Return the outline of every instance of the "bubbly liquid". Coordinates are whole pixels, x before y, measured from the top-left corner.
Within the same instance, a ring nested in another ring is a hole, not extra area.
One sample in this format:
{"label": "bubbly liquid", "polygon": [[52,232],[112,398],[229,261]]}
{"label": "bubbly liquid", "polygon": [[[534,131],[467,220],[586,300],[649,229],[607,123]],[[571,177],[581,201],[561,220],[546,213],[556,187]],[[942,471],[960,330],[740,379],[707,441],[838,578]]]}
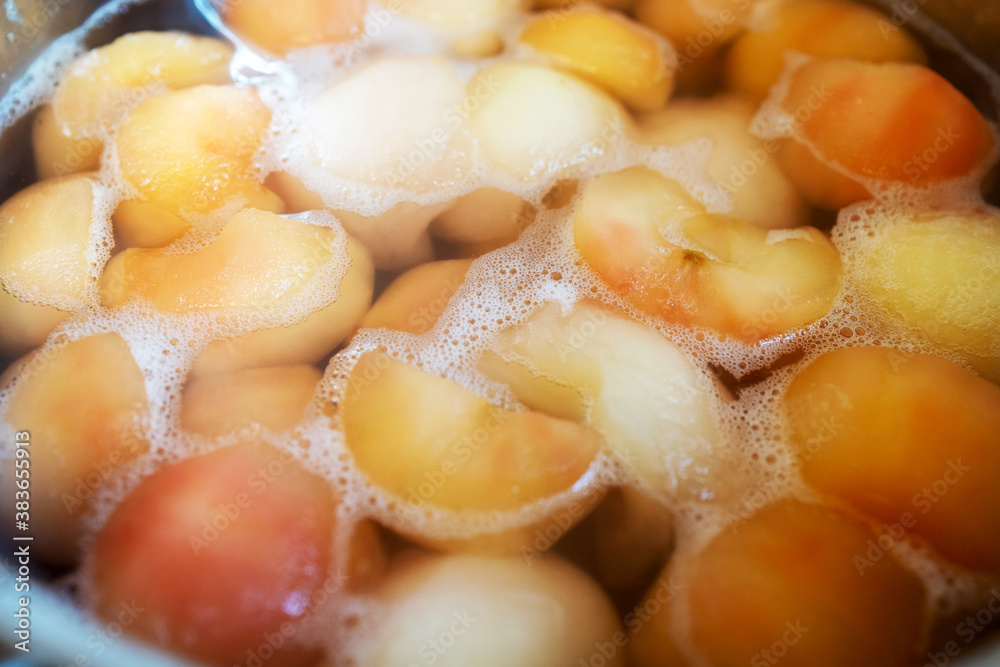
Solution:
{"label": "bubbly liquid", "polygon": [[[559,209],[547,209],[544,196],[564,178],[579,179],[579,193],[596,174],[644,164],[674,178],[715,213],[733,206],[728,193],[701,174],[710,143],[702,139],[674,148],[640,146],[623,131],[588,152],[589,158],[526,183],[496,171],[477,156],[461,177],[446,179],[420,192],[331,177],[311,164],[308,138],[297,131],[310,99],[371,60],[388,55],[448,54],[447,44],[416,23],[397,15],[385,29],[375,29],[386,9],[373,4],[368,23],[370,35],[331,51],[318,49],[296,54],[288,62],[268,62],[240,44],[231,68],[238,83],[256,86],[273,113],[272,133],[258,159],[262,175],[278,170],[291,172],[318,193],[330,208],[372,217],[405,200],[432,206],[490,185],[517,194],[538,209],[538,216],[516,242],[477,259],[433,329],[421,336],[364,329],[330,363],[302,422],[288,434],[263,436],[271,445],[288,451],[307,468],[325,477],[342,497],[337,543],[344,550],[356,522],[370,518],[403,533],[439,538],[471,536],[529,524],[559,512],[595,490],[634,483],[610,456],[601,456],[574,488],[539,504],[506,513],[471,515],[418,506],[373,487],[353,464],[333,409],[343,397],[348,376],[361,354],[376,349],[453,381],[508,409],[525,409],[508,389],[477,372],[478,363],[499,332],[521,322],[547,301],[569,305],[587,299],[600,301],[661,332],[706,373],[737,379],[737,398],[713,404],[717,418],[751,484],[729,504],[674,500],[679,553],[696,551],[740,514],[787,495],[814,501],[818,497],[802,483],[778,402],[794,375],[821,354],[844,346],[873,345],[946,356],[892,323],[856,289],[854,257],[891,223],[894,211],[928,204],[983,204],[978,191],[979,173],[945,191],[926,192],[907,188],[883,192],[879,202],[860,203],[841,210],[831,235],[845,262],[845,279],[829,315],[803,329],[753,345],[662,321],[629,305],[584,265],[573,245],[572,222],[578,197]],[[346,266],[335,261],[323,268],[312,287],[282,312],[164,316],[135,304],[112,310],[99,307],[98,278],[114,244],[109,216],[130,190],[116,175],[113,129],[108,135],[95,197],[89,304],[70,304],[78,314],[59,327],[38,354],[45,355],[70,341],[108,331],[118,332],[128,343],[145,377],[150,409],[145,424],[151,452],[120,468],[98,491],[86,532],[92,537],[117,504],[145,476],[167,464],[236,441],[235,435],[212,439],[184,432],[179,425],[180,393],[195,357],[209,342],[303,319],[331,298]],[[110,2],[86,26],[56,42],[12,88],[0,111],[5,129],[46,100],[68,64],[83,52],[88,30],[136,3]],[[917,545],[902,541],[892,550],[925,580],[932,598],[931,616],[949,614],[998,583],[951,568]],[[327,642],[332,654],[348,661],[353,643],[366,627],[367,602],[337,591],[298,636]],[[1000,103],[1000,79],[927,20],[914,21],[929,39],[962,54],[969,67],[988,81],[993,99]],[[173,246],[180,253],[208,242],[236,208],[229,208],[201,222],[191,235]],[[781,136],[787,126],[778,107],[770,102],[758,114],[754,127],[761,136]],[[485,61],[453,61],[464,84],[482,66],[526,56],[513,45],[504,56]],[[505,27],[505,43],[514,45],[527,16]],[[329,213],[311,213],[300,216],[315,224],[336,225]],[[4,412],[12,392],[31,369],[0,393],[0,412]],[[769,369],[760,382],[738,382],[738,378]],[[0,442],[13,443],[8,424],[0,424]],[[205,14],[224,32],[208,5]]]}

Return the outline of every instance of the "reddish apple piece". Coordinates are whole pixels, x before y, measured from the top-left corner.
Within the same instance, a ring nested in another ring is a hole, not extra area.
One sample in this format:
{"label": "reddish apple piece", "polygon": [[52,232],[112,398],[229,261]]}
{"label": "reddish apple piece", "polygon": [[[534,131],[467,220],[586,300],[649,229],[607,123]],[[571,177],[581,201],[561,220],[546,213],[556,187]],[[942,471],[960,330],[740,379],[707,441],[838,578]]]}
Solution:
{"label": "reddish apple piece", "polygon": [[276,433],[288,430],[301,421],[322,374],[313,366],[293,366],[247,369],[229,372],[207,374],[190,379],[184,389],[180,418],[182,427],[189,431],[210,436],[219,436],[250,427],[263,427]]}
{"label": "reddish apple piece", "polygon": [[143,480],[118,506],[98,534],[89,562],[94,609],[100,617],[113,619],[126,603],[144,609],[126,630],[149,641],[211,664],[227,666],[240,661],[273,634],[284,635],[284,645],[276,649],[272,662],[277,665],[309,665],[316,661],[316,650],[296,643],[292,624],[308,616],[328,581],[338,575],[331,542],[336,519],[336,501],[325,480],[304,470],[290,454],[250,441],[169,465]]}
{"label": "reddish apple piece", "polygon": [[803,327],[826,315],[839,289],[842,267],[838,252],[820,231],[807,227],[767,232],[748,222],[709,215],[702,204],[685,192],[679,184],[649,169],[637,167],[598,176],[585,190],[574,220],[574,243],[587,264],[619,294],[644,311],[672,322],[709,328],[751,342]]}
{"label": "reddish apple piece", "polygon": [[[807,63],[790,76],[788,91],[781,103],[784,111],[796,118],[795,136],[790,140],[810,149],[816,169],[810,168],[810,160],[799,154],[794,165],[784,164],[786,173],[805,196],[822,191],[832,165],[838,166],[853,178],[900,182],[914,187],[930,185],[971,175],[991,153],[994,141],[989,125],[969,100],[938,74],[923,66],[906,63],[876,64],[850,60],[825,60]],[[859,200],[855,198],[833,201],[828,195],[811,203],[829,207],[842,207]]]}
{"label": "reddish apple piece", "polygon": [[[568,563],[548,556],[528,564],[519,558],[506,559],[459,555],[414,557],[397,564],[374,596],[381,611],[377,622],[359,648],[360,663],[374,667],[405,667],[414,663],[416,656],[441,667],[524,665],[574,666],[593,657],[596,640],[624,634],[610,601],[594,582]],[[625,663],[622,651],[601,663],[611,667],[620,667]]]}
{"label": "reddish apple piece", "polygon": [[[34,548],[47,561],[66,566],[76,561],[80,530],[79,521],[98,488],[113,474],[114,469],[149,449],[140,429],[140,420],[146,415],[147,399],[143,375],[124,340],[117,334],[104,334],[71,342],[53,351],[38,352],[16,363],[5,377],[5,387],[18,376],[22,378],[11,395],[3,419],[10,427],[31,433],[30,481],[31,522]],[[14,461],[6,461],[4,472],[4,516],[11,514],[15,497],[13,475]]]}
{"label": "reddish apple piece", "polygon": [[[868,527],[833,510],[784,499],[761,510],[736,532],[722,532],[697,555],[670,564],[631,619],[631,664],[638,666],[697,664],[688,655],[700,655],[712,665],[731,667],[778,663],[792,667],[900,666],[919,664],[927,592],[920,581],[890,554],[885,554],[871,567],[859,572],[856,562],[868,552],[877,537]],[[678,623],[683,613],[687,623]]]}
{"label": "reddish apple piece", "polygon": [[892,19],[873,9],[848,0],[796,0],[796,2],[776,3],[768,7],[766,17],[752,25],[733,44],[727,56],[726,79],[729,87],[755,100],[762,100],[779,78],[785,67],[785,57],[789,50],[822,58],[846,58],[874,62],[900,61],[926,64],[927,57],[919,43],[904,29],[896,25]]}
{"label": "reddish apple piece", "polygon": [[[93,211],[94,181],[89,175],[73,175],[36,183],[15,195],[0,207],[0,278],[3,288],[0,292],[0,352],[11,356],[23,354],[42,343],[55,326],[69,315],[69,311],[84,305],[91,279],[88,252]],[[35,305],[26,299],[43,299],[48,305]]]}
{"label": "reddish apple piece", "polygon": [[395,279],[376,301],[361,321],[360,327],[383,327],[419,335],[428,331],[433,327],[463,282],[472,260],[448,260],[419,265]]}
{"label": "reddish apple piece", "polygon": [[363,29],[367,0],[226,0],[222,4],[221,15],[226,24],[242,38],[279,56],[284,56],[292,50],[324,44],[341,42],[360,36]]}
{"label": "reddish apple piece", "polygon": [[967,567],[1000,573],[1000,501],[996,478],[1000,465],[1000,387],[973,375],[953,362],[927,355],[905,355],[889,348],[846,348],[822,355],[795,378],[784,399],[790,436],[802,459],[802,474],[808,483],[883,521],[898,524],[927,540],[941,554]]}
{"label": "reddish apple piece", "polygon": [[[358,466],[373,483],[398,497],[456,511],[508,511],[567,490],[587,471],[601,444],[597,435],[580,425],[532,412],[512,412],[497,408],[467,389],[381,353],[365,353],[352,372],[340,410],[347,445]],[[428,481],[433,485],[433,492],[420,493]]]}

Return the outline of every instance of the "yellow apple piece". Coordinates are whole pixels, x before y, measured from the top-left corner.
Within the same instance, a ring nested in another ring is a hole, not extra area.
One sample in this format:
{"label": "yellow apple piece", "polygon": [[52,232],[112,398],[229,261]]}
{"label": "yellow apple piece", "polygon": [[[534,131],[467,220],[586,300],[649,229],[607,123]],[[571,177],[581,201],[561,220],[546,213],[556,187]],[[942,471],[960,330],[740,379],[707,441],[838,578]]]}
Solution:
{"label": "yellow apple piece", "polygon": [[[104,334],[73,341],[53,350],[39,351],[15,364],[4,378],[4,386],[16,381],[2,418],[10,428],[30,433],[30,526],[34,539],[32,551],[48,562],[63,565],[73,565],[78,557],[77,547],[81,534],[80,520],[98,490],[114,473],[116,468],[148,450],[148,445],[141,432],[141,420],[146,417],[147,396],[142,372],[135,362],[129,347],[118,334]],[[14,480],[15,459],[4,462],[3,515],[13,519],[15,497]]]}
{"label": "yellow apple piece", "polygon": [[767,5],[767,15],[750,27],[731,47],[726,61],[726,81],[730,88],[757,101],[763,100],[784,71],[786,54],[791,51],[810,55],[820,59],[833,58],[848,58],[872,62],[909,62],[923,64],[927,62],[927,56],[917,40],[883,13],[861,4],[847,0],[797,0]]}
{"label": "yellow apple piece", "polygon": [[621,15],[609,12],[580,11],[566,14],[558,12],[540,16],[531,22],[520,35],[520,42],[545,55],[552,64],[576,74],[608,91],[631,109],[638,111],[652,111],[663,107],[672,90],[674,65],[672,51],[650,32]]}
{"label": "yellow apple piece", "polygon": [[[199,86],[179,91],[169,92],[145,100],[133,110],[119,129],[116,145],[121,176],[137,191],[139,200],[153,205],[190,223],[192,217],[207,214],[238,199],[246,203],[254,201],[262,189],[255,170],[254,161],[269,125],[271,114],[253,90],[228,86]],[[154,228],[159,216],[144,217],[140,208],[137,215],[128,216],[128,211],[119,210],[114,222],[133,235],[146,234],[154,238],[166,236],[166,231]]]}
{"label": "yellow apple piece", "polygon": [[452,510],[484,512],[512,510],[570,489],[588,469],[600,446],[599,438],[588,429],[574,423],[532,412],[513,412],[498,408],[464,387],[379,353],[365,353],[351,374],[340,410],[346,443],[358,467],[373,484],[402,499],[419,498],[421,504]]}
{"label": "yellow apple piece", "polygon": [[525,323],[499,333],[494,349],[485,355],[480,367],[488,376],[508,384],[520,401],[530,408],[562,418],[584,422],[603,435],[616,458],[649,494],[659,497],[694,497],[704,500],[728,493],[728,486],[737,481],[726,440],[714,412],[713,399],[718,397],[717,389],[706,371],[697,368],[676,346],[653,329],[591,305],[579,305],[564,313],[558,303],[550,303],[532,315]]}
{"label": "yellow apple piece", "polygon": [[625,624],[630,630],[630,666],[699,665],[689,656],[700,655],[709,664],[723,666],[780,664],[799,667],[882,666],[920,664],[927,594],[920,580],[887,552],[870,568],[859,572],[858,561],[880,540],[869,527],[834,510],[786,499],[763,508],[737,531],[723,531],[699,553],[670,564]]}
{"label": "yellow apple piece", "polygon": [[126,34],[106,46],[89,51],[74,62],[60,81],[51,100],[55,123],[48,127],[67,138],[99,137],[119,121],[130,108],[160,88],[176,90],[204,84],[224,84],[230,82],[229,65],[233,52],[232,47],[218,39],[175,32],[157,32],[141,31]]}
{"label": "yellow apple piece", "polygon": [[775,155],[780,147],[777,141],[766,141],[752,135],[749,128],[756,108],[746,101],[734,96],[720,96],[709,99],[684,98],[674,101],[661,111],[639,117],[638,130],[641,141],[661,145],[677,145],[699,138],[707,138],[713,143],[706,165],[706,175],[732,195],[735,204],[727,216],[748,221],[764,229],[791,228],[808,223],[808,208],[780,167]]}
{"label": "yellow apple piece", "polygon": [[622,297],[646,312],[672,322],[708,328],[752,342],[807,326],[828,312],[840,287],[842,264],[834,245],[819,231],[811,227],[766,231],[748,222],[712,215],[677,183],[647,168],[638,167],[598,176],[585,190],[574,220],[574,241],[585,262]]}
{"label": "yellow apple piece", "polygon": [[65,135],[58,127],[51,104],[45,104],[39,109],[32,126],[32,144],[37,177],[41,180],[80,172],[95,171],[100,167],[100,160],[104,146],[101,140],[90,137],[75,138]]}
{"label": "yellow apple piece", "polygon": [[473,260],[445,260],[421,265],[411,269],[394,280],[379,297],[361,320],[359,327],[364,328],[382,327],[419,335],[431,330],[463,282]]}
{"label": "yellow apple piece", "polygon": [[608,153],[616,142],[631,131],[631,122],[626,111],[604,91],[569,74],[531,64],[508,62],[489,66],[475,74],[467,85],[469,108],[473,109],[467,124],[482,155],[490,165],[505,174],[529,182],[555,178],[578,166]]}
{"label": "yellow apple piece", "polygon": [[440,214],[430,225],[430,233],[438,239],[457,244],[493,244],[499,246],[512,242],[517,239],[525,223],[525,211],[527,204],[521,197],[496,188],[486,187],[459,198],[445,211]]}
{"label": "yellow apple piece", "polygon": [[337,43],[361,37],[368,0],[225,0],[220,9],[222,19],[238,36],[279,56],[284,56],[293,50],[325,44]]}
{"label": "yellow apple piece", "polygon": [[993,573],[1000,572],[1000,534],[991,528],[1000,520],[1000,495],[995,480],[1000,464],[1000,388],[949,361],[929,355],[906,355],[888,348],[845,348],[821,356],[795,377],[784,398],[790,437],[801,458],[803,478],[811,485],[884,522],[901,524],[907,531],[925,538],[939,553],[963,565]]}
{"label": "yellow apple piece", "polygon": [[[0,207],[0,280],[4,289],[0,293],[0,352],[10,356],[20,355],[41,344],[52,330],[69,315],[69,311],[81,308],[85,303],[91,281],[88,251],[93,212],[94,180],[90,175],[72,175],[36,183],[21,191]],[[30,301],[42,301],[42,306]]]}
{"label": "yellow apple piece", "polygon": [[[596,640],[624,634],[609,598],[589,577],[564,561],[547,556],[528,564],[519,558],[506,559],[464,555],[440,556],[427,555],[401,559],[373,595],[378,615],[371,634],[364,636],[356,650],[363,664],[373,667],[406,667],[413,664],[416,656],[441,667],[524,665],[576,665],[591,658]],[[614,667],[625,665],[621,652],[602,664]]]}
{"label": "yellow apple piece", "polygon": [[[245,209],[232,218],[220,234],[206,246],[188,254],[177,254],[159,249],[127,249],[109,261],[102,278],[102,302],[107,307],[117,307],[138,296],[163,313],[178,315],[197,312],[234,311],[244,316],[262,316],[294,305],[312,280],[324,270],[340,267],[345,271],[336,286],[338,295],[325,305],[290,325],[261,329],[230,339],[212,342],[195,362],[194,372],[198,374],[243,368],[317,362],[329,353],[353,330],[371,302],[374,274],[367,252],[349,236],[343,246],[343,232],[254,209]],[[324,287],[331,294],[333,285]]]}
{"label": "yellow apple piece", "polygon": [[[787,91],[780,103],[783,111],[795,118],[792,141],[810,150],[815,168],[800,154],[794,164],[784,164],[786,174],[807,198],[813,193],[821,193],[833,165],[840,168],[848,178],[896,182],[915,187],[925,187],[972,175],[990,155],[994,145],[992,129],[973,104],[943,77],[924,66],[907,63],[872,63],[853,60],[824,60],[807,63],[790,74]],[[810,202],[834,209],[868,197],[856,197],[833,200],[827,196]]]}
{"label": "yellow apple piece", "polygon": [[202,375],[189,379],[183,391],[180,424],[185,430],[209,436],[219,436],[252,427],[263,427],[275,433],[289,430],[303,419],[321,376],[321,372],[311,365],[247,369]]}
{"label": "yellow apple piece", "polygon": [[[757,0],[637,0],[635,11],[638,20],[671,40],[679,52],[688,53],[690,58],[696,58],[704,52],[714,52],[729,42],[742,31]],[[692,51],[692,46],[698,47],[696,56]]]}
{"label": "yellow apple piece", "polygon": [[960,355],[985,377],[1000,384],[1000,216],[993,210],[973,210],[897,215],[887,229],[865,244],[857,262],[863,289],[897,322],[923,335],[940,348]]}
{"label": "yellow apple piece", "polygon": [[[96,537],[88,568],[94,610],[100,619],[115,619],[125,603],[143,610],[126,629],[127,633],[206,664],[227,666],[240,662],[276,635],[268,663],[285,667],[307,667],[316,663],[322,651],[304,639],[295,624],[307,619],[320,602],[339,592],[349,583],[342,578],[345,564],[333,549],[333,534],[337,522],[336,499],[327,481],[303,468],[290,453],[250,440],[167,466],[148,476],[117,506]],[[378,543],[367,542],[372,558],[380,558]]]}

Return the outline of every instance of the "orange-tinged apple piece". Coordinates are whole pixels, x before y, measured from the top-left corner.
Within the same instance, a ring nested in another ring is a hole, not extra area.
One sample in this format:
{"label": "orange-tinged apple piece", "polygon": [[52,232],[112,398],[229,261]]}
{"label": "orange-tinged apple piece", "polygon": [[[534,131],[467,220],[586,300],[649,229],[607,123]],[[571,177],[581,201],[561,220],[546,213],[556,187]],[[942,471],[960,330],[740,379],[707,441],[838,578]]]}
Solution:
{"label": "orange-tinged apple piece", "polygon": [[[494,558],[464,555],[438,556],[426,555],[400,559],[373,596],[380,614],[358,649],[362,664],[378,667],[400,667],[414,663],[414,656],[422,655],[443,667],[520,665],[573,666],[591,659],[597,639],[625,636],[609,598],[589,577],[561,559],[544,556],[527,565],[522,558]],[[603,661],[604,666],[619,667],[624,664],[623,651]]]}
{"label": "orange-tinged apple piece", "polygon": [[37,177],[41,180],[81,172],[98,170],[100,161],[104,145],[102,141],[91,137],[73,138],[62,133],[58,126],[51,104],[46,104],[39,109],[32,126],[32,143]]}
{"label": "orange-tinged apple piece", "polygon": [[[23,354],[42,343],[55,326],[69,315],[68,311],[83,306],[91,280],[88,256],[93,210],[93,179],[88,175],[72,175],[36,183],[18,193],[0,207],[0,279],[4,288],[0,298],[0,351],[11,356]],[[30,303],[37,300],[45,305]]]}
{"label": "orange-tinged apple piece", "polygon": [[[596,0],[593,4],[623,11],[627,11],[631,9],[635,3],[635,0]],[[540,9],[547,9],[564,8],[567,4],[565,0],[531,0],[530,4],[533,8]]]}
{"label": "orange-tinged apple piece", "polygon": [[644,167],[600,175],[586,188],[574,221],[575,246],[589,266],[625,299],[646,312],[674,322],[708,328],[752,342],[806,326],[827,313],[840,286],[842,267],[837,251],[827,237],[812,227],[765,231],[748,222],[707,214],[703,205],[685,192],[678,183]]}
{"label": "orange-tinged apple piece", "polygon": [[[272,115],[253,90],[227,86],[198,86],[184,90],[168,92],[143,101],[128,116],[119,130],[116,144],[121,176],[138,191],[139,199],[189,221],[192,216],[207,214],[237,199],[252,201],[261,187],[254,169],[254,160],[268,127]],[[130,223],[141,228],[145,223],[140,219]]]}
{"label": "orange-tinged apple piece", "polygon": [[1000,465],[1000,388],[947,360],[928,355],[906,355],[888,348],[846,348],[822,355],[795,378],[784,397],[790,437],[801,458],[803,478],[813,486],[882,521],[897,524],[928,541],[941,554],[967,567],[1000,573],[1000,534],[994,529],[1000,520],[1000,496],[995,481]]}
{"label": "orange-tinged apple piece", "polygon": [[584,422],[603,435],[612,453],[648,494],[658,497],[711,499],[728,493],[728,485],[739,479],[733,470],[726,440],[713,411],[718,391],[706,372],[697,368],[676,346],[653,329],[593,305],[579,304],[565,314],[558,303],[550,303],[532,315],[526,322],[499,333],[494,350],[488,351],[480,365],[486,375],[508,384],[518,399],[529,407],[556,416]]}
{"label": "orange-tinged apple piece", "polygon": [[[781,103],[783,110],[796,118],[793,140],[809,148],[819,168],[810,168],[809,161],[800,154],[795,165],[784,165],[786,173],[804,195],[821,190],[831,165],[838,166],[853,178],[899,182],[913,187],[926,186],[971,175],[991,153],[995,142],[990,127],[971,102],[940,75],[925,67],[908,63],[872,63],[850,60],[822,60],[805,64],[790,75],[788,91]],[[838,201],[813,201],[817,204],[846,206],[857,199]]]}
{"label": "orange-tinged apple piece", "polygon": [[800,667],[919,665],[927,594],[921,581],[888,553],[862,573],[856,565],[877,538],[869,527],[834,510],[793,500],[782,500],[762,509],[736,532],[723,531],[700,552],[682,562],[672,561],[638,608],[647,610],[645,616],[633,616],[629,663],[638,666],[697,664],[687,655],[699,655],[715,666],[762,665],[777,663]]}
{"label": "orange-tinged apple piece", "polygon": [[[198,374],[243,368],[316,362],[329,353],[353,330],[371,302],[374,274],[369,255],[356,241],[347,237],[343,247],[343,232],[254,209],[245,209],[236,215],[209,245],[188,254],[176,254],[159,249],[130,249],[116,255],[105,269],[102,279],[102,304],[115,308],[138,296],[163,313],[174,314],[234,310],[241,314],[266,316],[270,312],[293,305],[308,285],[327,269],[342,267],[344,271],[336,286],[338,294],[325,305],[289,325],[259,329],[234,338],[211,342],[195,362],[194,373]],[[333,284],[324,286],[325,291],[332,294]]]}
{"label": "orange-tinged apple piece", "polygon": [[796,2],[776,3],[767,7],[767,16],[747,29],[732,46],[727,56],[726,79],[730,88],[755,100],[762,100],[784,71],[786,53],[793,51],[821,58],[849,58],[872,62],[909,62],[923,64],[927,62],[927,57],[919,43],[903,28],[896,25],[890,18],[871,8],[846,0],[797,0]]}
{"label": "orange-tinged apple piece", "polygon": [[430,225],[430,231],[436,238],[449,242],[460,244],[495,244],[499,246],[516,240],[525,224],[525,217],[526,202],[518,196],[493,187],[486,187],[459,198],[445,211],[440,214]]}
{"label": "orange-tinged apple piece", "polygon": [[[639,21],[667,37],[687,59],[696,59],[706,52],[714,52],[729,42],[742,31],[757,0],[637,0],[635,11]],[[685,59],[683,55],[680,63],[684,64]]]}
{"label": "orange-tinged apple piece", "polygon": [[98,137],[119,121],[124,113],[136,103],[160,88],[176,90],[204,84],[222,84],[230,82],[229,65],[234,49],[221,40],[175,32],[135,32],[124,35],[108,45],[88,52],[73,63],[60,81],[53,95],[52,106],[55,122],[52,128],[67,138]]}
{"label": "orange-tinged apple piece", "polygon": [[92,604],[99,617],[114,619],[126,603],[143,609],[126,629],[132,634],[208,664],[227,666],[244,659],[248,650],[255,650],[271,634],[281,634],[285,640],[268,663],[287,666],[312,665],[317,659],[317,649],[298,643],[294,624],[310,615],[325,589],[342,590],[344,582],[332,549],[337,502],[326,481],[302,468],[291,454],[249,440],[165,467],[143,480],[118,506],[97,535],[89,563]]}
{"label": "orange-tinged apple piece", "polygon": [[978,373],[1000,385],[1000,216],[994,210],[961,210],[918,214],[897,214],[880,234],[865,243],[857,261],[861,286],[897,322],[923,335],[940,348],[961,355]]}
{"label": "orange-tinged apple piece", "polygon": [[674,64],[672,51],[652,34],[621,15],[609,12],[580,11],[567,14],[558,12],[540,16],[529,24],[519,36],[520,42],[545,55],[552,64],[581,76],[611,93],[631,109],[639,111],[652,111],[663,107],[672,89]]}
{"label": "orange-tinged apple piece", "polygon": [[[20,375],[20,380],[11,393],[3,419],[11,428],[31,433],[30,494],[33,546],[44,560],[63,565],[73,564],[78,557],[77,546],[81,533],[79,521],[99,487],[114,473],[115,469],[148,449],[140,428],[147,409],[147,396],[142,372],[135,362],[128,346],[118,334],[104,334],[74,341],[56,349],[37,352],[12,366],[5,379],[5,386]],[[6,461],[3,504],[5,516],[12,512],[14,461]]]}
{"label": "orange-tinged apple piece", "polygon": [[191,378],[184,388],[180,417],[181,427],[188,431],[210,436],[218,436],[252,427],[263,427],[275,433],[289,430],[302,420],[322,374],[313,366],[294,366],[246,369],[237,371],[207,374]]}
{"label": "orange-tinged apple piece", "polygon": [[220,13],[225,23],[242,38],[279,56],[284,56],[293,50],[319,45],[342,42],[360,36],[364,26],[364,18],[368,0],[224,0]]}
{"label": "orange-tinged apple piece", "polygon": [[[570,489],[588,469],[601,444],[595,433],[574,423],[531,412],[513,412],[497,408],[464,387],[391,358],[383,353],[372,352],[364,354],[351,374],[340,411],[346,442],[357,465],[372,483],[398,497],[456,511],[509,511]],[[426,481],[434,485],[433,493],[419,493]]]}
{"label": "orange-tinged apple piece", "polygon": [[360,327],[383,327],[419,335],[429,331],[436,323],[463,282],[472,260],[447,260],[420,265],[411,269],[394,280],[379,297],[361,320]]}
{"label": "orange-tinged apple piece", "polygon": [[642,141],[662,145],[676,145],[699,138],[709,138],[713,143],[705,166],[706,175],[732,195],[735,204],[726,216],[749,221],[764,229],[789,228],[805,224],[808,220],[808,209],[793,185],[785,175],[774,156],[780,147],[777,141],[764,141],[752,134],[749,129],[756,107],[743,99],[733,96],[720,96],[708,99],[687,98],[674,101],[661,111],[640,117],[637,129]]}

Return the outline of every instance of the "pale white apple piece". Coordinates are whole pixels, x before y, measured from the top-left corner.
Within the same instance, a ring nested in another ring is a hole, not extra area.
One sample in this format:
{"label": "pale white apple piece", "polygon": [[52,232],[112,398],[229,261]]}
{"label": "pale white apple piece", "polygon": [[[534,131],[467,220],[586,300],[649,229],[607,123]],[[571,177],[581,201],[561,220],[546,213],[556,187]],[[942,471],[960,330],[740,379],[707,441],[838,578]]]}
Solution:
{"label": "pale white apple piece", "polygon": [[556,416],[584,421],[604,436],[610,448],[639,484],[655,497],[708,498],[728,492],[728,485],[738,482],[727,441],[714,410],[714,402],[720,399],[716,385],[706,371],[696,367],[675,345],[653,329],[593,305],[580,304],[565,313],[558,303],[548,304],[519,325],[498,334],[494,350],[486,353],[480,366],[486,374],[511,386],[516,396],[529,407]]}
{"label": "pale white apple piece", "polygon": [[[88,175],[73,175],[37,183],[18,193],[0,207],[0,279],[4,288],[0,295],[0,352],[12,356],[23,354],[42,343],[55,326],[67,317],[70,309],[81,307],[86,299],[89,280],[88,250],[93,211],[93,179]],[[21,299],[44,300],[47,305],[37,305]]]}
{"label": "pale white apple piece", "polygon": [[232,218],[220,234],[206,246],[188,254],[176,254],[159,249],[128,249],[113,257],[102,277],[102,303],[107,307],[117,307],[138,296],[160,311],[177,315],[225,310],[261,315],[291,305],[323,268],[343,264],[345,272],[340,280],[337,299],[294,324],[258,330],[240,337],[212,342],[195,363],[194,373],[205,373],[242,368],[316,362],[331,351],[351,332],[369,306],[373,287],[373,271],[368,254],[361,245],[336,230],[253,209],[245,209]]}
{"label": "pale white apple piece", "polygon": [[731,194],[734,201],[733,209],[725,215],[751,222],[764,229],[797,227],[808,223],[808,208],[790,181],[784,175],[775,156],[781,146],[776,141],[766,142],[751,134],[749,128],[756,109],[748,102],[732,95],[707,99],[686,98],[672,102],[663,110],[643,116],[637,121],[641,141],[661,145],[676,145],[702,137],[711,139],[712,147],[705,168],[707,176]]}
{"label": "pale white apple piece", "polygon": [[1000,217],[995,210],[977,210],[895,215],[888,228],[865,245],[857,262],[863,287],[885,310],[896,321],[928,338],[934,345],[962,356],[983,376],[1000,384]]}
{"label": "pale white apple piece", "polygon": [[582,164],[607,153],[618,139],[631,132],[631,121],[621,105],[604,91],[571,75],[532,64],[507,62],[491,66],[477,73],[468,84],[469,108],[474,109],[469,120],[469,125],[480,152],[490,165],[513,177],[528,182],[555,178]]}
{"label": "pale white apple piece", "polygon": [[275,433],[286,431],[302,420],[321,377],[320,371],[313,366],[300,365],[279,367],[244,369],[232,372],[206,374],[190,379],[184,388],[180,418],[182,429],[208,436],[219,436],[250,427],[263,427]]}
{"label": "pale white apple piece", "polygon": [[[378,618],[370,633],[362,636],[356,652],[367,667],[408,667],[419,657],[442,667],[525,665],[568,667],[587,662],[595,650],[594,641],[625,634],[609,599],[589,577],[564,561],[549,556],[528,563],[520,558],[503,559],[462,555],[450,556],[426,556],[398,561],[374,595],[373,612]],[[623,650],[602,664],[618,667],[624,664]]]}
{"label": "pale white apple piece", "polygon": [[520,0],[408,0],[400,4],[402,14],[434,25],[447,30],[469,32],[501,27],[503,23],[516,17],[524,3]]}
{"label": "pale white apple piece", "polygon": [[341,179],[423,193],[460,178],[470,166],[466,141],[460,130],[463,120],[457,111],[465,100],[465,91],[454,66],[443,58],[431,56],[382,58],[366,65],[312,100],[304,111],[299,134],[308,143],[312,168]]}

